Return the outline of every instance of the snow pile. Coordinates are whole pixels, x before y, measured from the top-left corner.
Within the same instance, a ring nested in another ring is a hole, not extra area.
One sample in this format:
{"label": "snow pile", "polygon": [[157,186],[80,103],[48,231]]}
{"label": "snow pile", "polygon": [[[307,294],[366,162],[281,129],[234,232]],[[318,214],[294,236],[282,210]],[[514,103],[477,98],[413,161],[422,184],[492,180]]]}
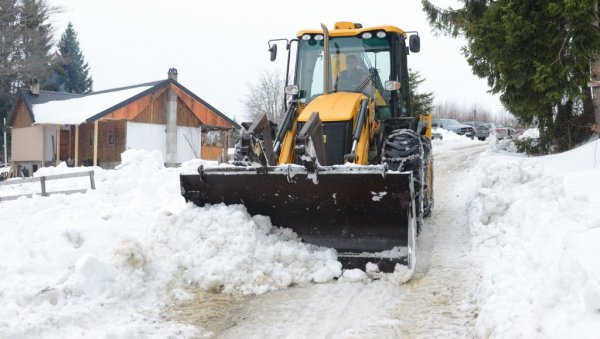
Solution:
{"label": "snow pile", "polygon": [[[142,337],[196,336],[205,335],[198,328],[164,320],[161,310],[175,300],[186,300],[192,297],[194,289],[246,294],[259,294],[293,285],[330,281],[343,273],[334,251],[301,243],[292,231],[272,226],[268,218],[259,216],[251,217],[242,206],[217,205],[201,208],[184,202],[179,189],[179,169],[163,168],[161,153],[129,150],[122,155],[123,163],[116,171],[94,168],[97,189],[84,194],[54,195],[44,198],[38,196],[0,203],[1,224],[0,231],[0,293],[3,303],[0,313],[0,334],[9,337],[110,337],[119,338]],[[62,173],[74,170],[61,166],[56,168],[47,168],[36,174]],[[70,185],[68,180],[55,180],[58,189]]]}
{"label": "snow pile", "polygon": [[[597,337],[600,332],[600,265],[596,262],[600,255],[600,217],[596,209],[600,202],[597,189],[600,185],[600,166],[590,166],[594,157],[600,158],[600,151],[595,152],[593,143],[561,155],[534,159],[518,158],[491,153],[484,155],[474,172],[479,172],[478,180],[480,187],[470,207],[470,220],[474,250],[482,267],[482,280],[479,294],[480,314],[477,320],[477,334],[482,337],[537,337],[560,338],[568,337],[585,338]],[[558,164],[564,163],[567,158],[570,162],[571,170],[559,169]]]}
{"label": "snow pile", "polygon": [[531,128],[524,131],[523,134],[519,135],[518,138],[519,140],[528,139],[538,139],[540,136],[539,129],[537,128]]}
{"label": "snow pile", "polygon": [[459,135],[455,133],[442,128],[434,128],[433,131],[442,135],[443,139],[433,139],[432,144],[434,148],[438,148],[441,150],[448,149],[461,144],[467,145],[476,143],[481,144],[488,141],[480,141],[476,138],[472,139],[463,135]]}

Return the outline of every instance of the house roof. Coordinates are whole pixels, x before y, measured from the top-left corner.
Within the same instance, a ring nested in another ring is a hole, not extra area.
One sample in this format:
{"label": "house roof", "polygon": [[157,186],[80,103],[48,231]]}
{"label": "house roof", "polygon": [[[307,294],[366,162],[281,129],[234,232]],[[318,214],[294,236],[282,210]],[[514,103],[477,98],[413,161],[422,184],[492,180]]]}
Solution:
{"label": "house roof", "polygon": [[11,111],[12,113],[8,120],[10,122],[16,111],[15,109],[18,102],[19,98],[22,98],[25,105],[26,105],[27,111],[32,121],[35,121],[32,106],[49,102],[66,100],[70,99],[77,98],[84,96],[83,94],[68,93],[62,92],[57,92],[40,90],[39,96],[32,94],[30,90],[21,87],[18,91],[18,95],[14,105]]}
{"label": "house roof", "polygon": [[[241,127],[234,121],[176,81],[171,79],[165,80],[152,82],[112,89],[93,92],[85,95],[59,92],[41,91],[39,95],[34,95],[27,89],[20,89],[19,96],[24,102],[31,119],[36,124],[78,124],[95,121],[126,105],[147,95],[157,89],[167,85],[173,84],[231,124],[237,128]],[[16,112],[13,107],[12,113]]]}

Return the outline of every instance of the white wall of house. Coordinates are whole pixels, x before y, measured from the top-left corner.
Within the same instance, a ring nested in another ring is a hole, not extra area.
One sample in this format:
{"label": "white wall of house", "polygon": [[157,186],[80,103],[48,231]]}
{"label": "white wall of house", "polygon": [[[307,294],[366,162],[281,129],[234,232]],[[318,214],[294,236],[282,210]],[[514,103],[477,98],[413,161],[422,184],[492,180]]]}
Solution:
{"label": "white wall of house", "polygon": [[176,162],[181,163],[189,160],[195,158],[200,158],[201,154],[201,129],[192,127],[181,126],[177,126],[177,151]]}
{"label": "white wall of house", "polygon": [[42,157],[42,148],[41,148],[43,137],[43,126],[30,126],[32,127],[14,128],[11,131],[11,136],[12,140],[11,147],[12,161],[41,161]]}
{"label": "white wall of house", "polygon": [[161,152],[164,160],[166,159],[166,125],[154,124],[131,122],[127,122],[126,143],[126,149],[130,149],[157,150]]}
{"label": "white wall of house", "polygon": [[[167,153],[166,146],[166,125],[153,124],[133,122],[127,122],[127,128],[126,149],[133,149],[156,150],[161,152],[165,161]],[[201,146],[201,132],[200,128],[181,126],[177,126],[177,149],[176,162],[181,163],[200,156]]]}

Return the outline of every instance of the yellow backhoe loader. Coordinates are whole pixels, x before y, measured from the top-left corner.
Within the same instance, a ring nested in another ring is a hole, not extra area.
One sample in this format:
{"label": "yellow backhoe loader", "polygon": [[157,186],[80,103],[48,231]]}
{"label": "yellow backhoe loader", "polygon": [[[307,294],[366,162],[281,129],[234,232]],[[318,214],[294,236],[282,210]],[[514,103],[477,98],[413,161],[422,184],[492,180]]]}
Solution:
{"label": "yellow backhoe loader", "polygon": [[[430,215],[433,204],[432,191],[431,118],[413,111],[408,78],[407,56],[420,51],[420,40],[417,32],[406,32],[394,26],[363,27],[358,23],[338,22],[330,32],[323,23],[320,29],[299,31],[295,40],[275,39],[269,41],[271,60],[277,59],[277,42],[286,44],[288,74],[293,74],[292,79],[286,79],[286,116],[278,127],[264,115],[247,126],[236,149],[234,167],[198,168],[198,174],[181,175],[181,190],[185,199],[201,206],[208,204],[244,204],[250,213],[270,216],[273,225],[292,228],[305,242],[335,248],[343,266],[364,268],[367,262],[376,263],[382,271],[392,272],[398,264],[405,265],[411,276],[416,266],[416,237],[420,230],[423,218]],[[291,52],[295,51],[295,68],[290,70]]]}

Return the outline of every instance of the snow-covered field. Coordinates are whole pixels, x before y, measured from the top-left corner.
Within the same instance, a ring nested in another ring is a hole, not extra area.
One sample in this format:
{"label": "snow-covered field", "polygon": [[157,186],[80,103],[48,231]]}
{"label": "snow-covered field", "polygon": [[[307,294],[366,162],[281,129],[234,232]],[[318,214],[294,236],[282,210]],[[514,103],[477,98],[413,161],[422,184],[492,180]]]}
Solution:
{"label": "snow-covered field", "polygon": [[[436,205],[431,219],[427,219],[419,244],[417,275],[405,286],[386,278],[373,280],[360,271],[342,271],[333,250],[302,244],[291,231],[273,226],[266,217],[248,215],[242,206],[216,206],[201,208],[185,203],[179,192],[179,172],[199,165],[197,161],[176,169],[164,169],[159,153],[130,150],[123,154],[123,165],[115,170],[94,169],[97,189],[86,194],[39,196],[0,203],[0,338],[63,338],[200,337],[220,334],[226,337],[395,337],[429,337],[442,335],[504,338],[523,337],[596,337],[600,330],[600,216],[595,209],[600,203],[600,148],[596,141],[564,154],[531,159],[501,150],[492,141],[483,142],[445,133],[443,141],[434,140],[436,168]],[[48,190],[86,188],[90,181],[86,177],[48,182]],[[39,183],[0,187],[0,196],[37,192]],[[36,176],[78,170],[60,167],[40,169]],[[420,329],[410,328],[418,322]]]}

